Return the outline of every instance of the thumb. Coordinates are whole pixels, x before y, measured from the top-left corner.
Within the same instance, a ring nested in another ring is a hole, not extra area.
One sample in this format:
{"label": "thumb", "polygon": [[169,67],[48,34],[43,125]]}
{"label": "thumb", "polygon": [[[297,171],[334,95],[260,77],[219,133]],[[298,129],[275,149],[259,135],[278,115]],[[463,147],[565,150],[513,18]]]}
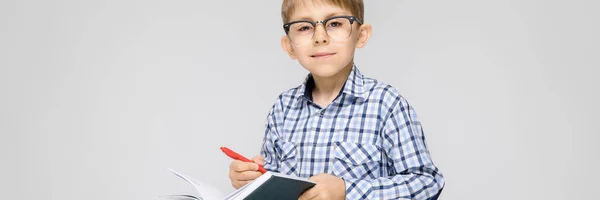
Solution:
{"label": "thumb", "polygon": [[264,166],[264,157],[263,157],[259,155],[255,156],[252,160],[254,160],[252,161],[262,166],[263,164]]}
{"label": "thumb", "polygon": [[326,174],[322,173],[315,175],[311,177],[309,177],[309,180],[316,182],[319,182],[325,178]]}

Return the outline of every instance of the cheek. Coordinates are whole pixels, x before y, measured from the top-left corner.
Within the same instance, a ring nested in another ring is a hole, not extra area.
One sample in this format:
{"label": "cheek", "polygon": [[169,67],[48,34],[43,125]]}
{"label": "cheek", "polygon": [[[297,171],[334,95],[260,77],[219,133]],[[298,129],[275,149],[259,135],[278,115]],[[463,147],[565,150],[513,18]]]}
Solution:
{"label": "cheek", "polygon": [[295,45],[293,46],[294,54],[299,58],[310,56],[309,54],[311,46],[309,45]]}
{"label": "cheek", "polygon": [[310,65],[311,59],[310,55],[311,55],[312,46],[310,45],[299,45],[295,46],[294,47],[294,53],[296,57],[296,58],[299,62],[301,64],[304,66],[306,66]]}
{"label": "cheek", "polygon": [[340,62],[344,63],[345,64],[352,60],[354,56],[355,48],[353,47],[355,47],[354,43],[350,42],[341,42],[335,46],[337,46],[337,48],[336,48],[339,55]]}

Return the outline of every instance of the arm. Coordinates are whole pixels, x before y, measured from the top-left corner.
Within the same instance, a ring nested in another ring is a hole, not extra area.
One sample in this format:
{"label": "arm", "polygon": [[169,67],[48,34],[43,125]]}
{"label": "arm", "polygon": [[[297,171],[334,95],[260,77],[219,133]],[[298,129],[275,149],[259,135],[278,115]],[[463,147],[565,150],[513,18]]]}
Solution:
{"label": "arm", "polygon": [[252,160],[255,162],[253,163],[244,162],[236,160],[232,161],[230,165],[229,177],[234,188],[238,189],[262,175],[258,170],[258,165],[263,165],[264,168],[269,171],[278,171],[279,168],[277,162],[277,157],[274,150],[274,142],[276,137],[276,133],[272,125],[272,111],[270,111],[269,115],[262,147],[260,151],[261,156],[255,156]]}
{"label": "arm", "polygon": [[274,145],[277,138],[277,133],[275,127],[274,129],[275,124],[274,115],[274,107],[269,113],[267,117],[267,122],[265,131],[261,148],[260,155],[264,157],[265,162],[264,163],[264,168],[268,171],[273,171],[278,172],[279,170],[278,161],[278,157],[275,151],[275,147]]}
{"label": "arm", "polygon": [[345,179],[346,189],[346,197],[349,199],[393,199],[397,198],[416,199],[428,199],[433,197],[443,188],[444,184],[443,176],[434,165],[432,161],[425,143],[425,139],[419,122],[414,111],[402,97],[397,97],[385,121],[382,134],[384,155],[387,155],[388,177],[382,177],[375,179],[366,180],[360,179]]}

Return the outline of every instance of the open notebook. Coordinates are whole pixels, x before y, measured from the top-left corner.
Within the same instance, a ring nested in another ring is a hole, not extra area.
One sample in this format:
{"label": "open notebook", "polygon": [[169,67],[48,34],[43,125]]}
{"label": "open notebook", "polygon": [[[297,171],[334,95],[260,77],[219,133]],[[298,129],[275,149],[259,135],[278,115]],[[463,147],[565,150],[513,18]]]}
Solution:
{"label": "open notebook", "polygon": [[316,183],[307,179],[274,172],[267,172],[248,184],[226,196],[222,192],[215,188],[181,173],[177,172],[173,169],[169,169],[170,172],[181,178],[193,186],[197,192],[197,196],[189,195],[174,195],[160,196],[175,200],[236,200],[259,199],[269,200],[272,199],[297,199],[302,193],[315,185]]}

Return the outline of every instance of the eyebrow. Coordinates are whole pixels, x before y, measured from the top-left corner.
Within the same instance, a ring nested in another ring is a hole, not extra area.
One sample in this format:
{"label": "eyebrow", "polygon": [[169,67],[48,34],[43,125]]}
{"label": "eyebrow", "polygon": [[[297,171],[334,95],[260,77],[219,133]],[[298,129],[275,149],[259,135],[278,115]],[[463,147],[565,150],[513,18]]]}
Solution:
{"label": "eyebrow", "polygon": [[[347,14],[340,12],[333,12],[335,13],[331,13],[324,17],[326,18],[322,19],[323,20],[327,19],[334,16],[343,16],[347,15]],[[307,16],[303,17],[302,17],[296,20],[291,20],[294,21],[304,20],[313,21],[317,21],[310,17],[305,17]]]}

